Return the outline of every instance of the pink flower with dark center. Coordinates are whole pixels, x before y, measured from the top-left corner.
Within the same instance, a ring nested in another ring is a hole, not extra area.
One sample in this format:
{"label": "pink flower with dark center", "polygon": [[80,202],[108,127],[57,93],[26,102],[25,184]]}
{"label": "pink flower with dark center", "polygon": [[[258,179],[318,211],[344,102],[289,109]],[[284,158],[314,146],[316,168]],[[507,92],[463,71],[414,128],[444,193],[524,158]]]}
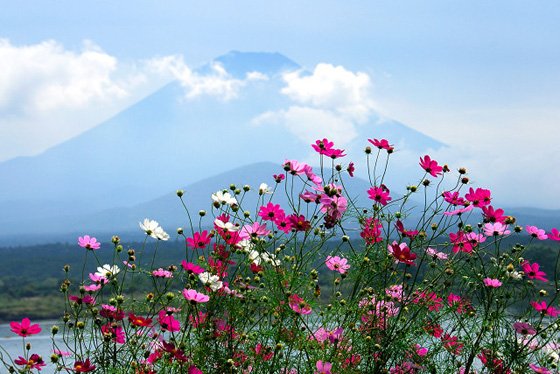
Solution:
{"label": "pink flower with dark center", "polygon": [[337,271],[342,274],[346,273],[350,266],[351,265],[347,264],[347,259],[337,256],[331,257],[333,256],[328,256],[326,259],[325,263],[328,268],[333,271]]}
{"label": "pink flower with dark center", "polygon": [[497,279],[495,279],[487,277],[483,279],[483,284],[484,282],[485,286],[492,288],[497,288],[501,286],[502,286],[502,282]]}
{"label": "pink flower with dark center", "polygon": [[434,258],[435,259],[443,260],[447,260],[448,259],[448,255],[442,252],[440,252],[433,248],[429,247],[426,250],[426,254]]}
{"label": "pink flower with dark center", "polygon": [[365,240],[366,244],[371,244],[379,242],[383,240],[381,234],[382,225],[378,220],[371,217],[367,217],[364,221],[362,230],[360,236]]}
{"label": "pink flower with dark center", "polygon": [[459,231],[456,233],[449,233],[450,242],[453,244],[452,252],[455,253],[459,252],[459,251],[467,253],[471,253],[473,249],[473,245],[463,231]]}
{"label": "pink flower with dark center", "polygon": [[390,297],[395,300],[400,301],[402,300],[404,294],[403,287],[402,285],[392,285],[385,290],[386,295]]}
{"label": "pink flower with dark center", "polygon": [[195,264],[188,262],[185,260],[184,259],[181,263],[181,265],[185,271],[186,271],[190,274],[200,274],[206,271],[205,270],[205,269]]}
{"label": "pink flower with dark center", "polygon": [[329,141],[329,140],[325,138],[322,140],[316,140],[315,144],[311,144],[312,148],[320,154],[325,155],[325,151],[332,149],[334,145],[334,143]]}
{"label": "pink flower with dark center", "polygon": [[540,312],[544,315],[548,315],[552,317],[557,317],[560,313],[560,309],[558,309],[553,306],[548,306],[545,301],[538,302],[534,301],[531,301],[530,303],[536,311]]}
{"label": "pink flower with dark center", "polygon": [[527,323],[521,322],[514,322],[513,326],[517,333],[523,335],[533,335],[537,332],[535,328],[531,325]]}
{"label": "pink flower with dark center", "polygon": [[441,337],[441,339],[444,348],[451,353],[456,355],[460,354],[464,346],[464,344],[460,342],[459,341],[457,337],[449,335],[450,334],[446,334]]}
{"label": "pink flower with dark center", "polygon": [[488,206],[484,206],[482,207],[482,211],[484,219],[485,222],[489,222],[493,223],[498,222],[504,224],[505,224],[506,218],[507,218],[504,214],[504,210],[502,209],[496,209],[496,210],[490,205]]}
{"label": "pink flower with dark center", "polygon": [[197,248],[202,249],[206,248],[210,243],[211,239],[211,235],[209,235],[207,230],[202,231],[201,233],[197,232],[194,233],[192,238],[187,238],[186,241],[188,247],[195,249]]}
{"label": "pink flower with dark center", "polygon": [[466,199],[471,202],[474,207],[481,208],[490,204],[491,200],[491,194],[490,190],[486,189],[478,188],[475,190],[472,188],[470,188],[468,193],[465,196]]}
{"label": "pink flower with dark center", "polygon": [[281,217],[285,216],[285,212],[284,211],[280,206],[280,205],[269,202],[266,206],[261,206],[258,213],[258,216],[262,218],[263,220],[268,221],[276,222]]}
{"label": "pink flower with dark center", "polygon": [[461,206],[465,205],[466,200],[464,198],[460,197],[459,192],[455,191],[456,192],[445,191],[447,192],[443,192],[442,196],[443,196],[445,201],[452,205],[457,206]]}
{"label": "pink flower with dark center", "polygon": [[289,298],[289,305],[292,310],[296,313],[304,315],[312,314],[312,310],[308,303],[307,303],[300,297],[296,294],[292,294]]}
{"label": "pink flower with dark center", "polygon": [[284,169],[293,175],[300,175],[305,173],[305,169],[307,165],[308,164],[297,162],[299,161],[293,160],[286,160],[283,165]]}
{"label": "pink flower with dark center", "polygon": [[336,220],[340,219],[347,208],[348,203],[346,198],[342,196],[336,195],[330,197],[326,194],[322,194],[320,199],[321,207],[321,212],[325,213],[331,217]]}
{"label": "pink flower with dark center", "polygon": [[379,149],[384,149],[388,152],[386,153],[391,153],[395,150],[394,149],[393,145],[390,145],[388,141],[389,140],[383,139],[380,140],[376,139],[368,139],[369,142]]}
{"label": "pink flower with dark center", "polygon": [[77,373],[82,373],[93,372],[96,368],[96,366],[92,364],[91,363],[89,358],[88,358],[84,361],[75,361],[73,370]]}
{"label": "pink flower with dark center", "polygon": [[124,344],[126,340],[125,334],[123,328],[120,326],[113,327],[112,323],[108,323],[108,324],[101,326],[101,330],[104,336],[108,336],[109,337],[114,341],[119,344]]}
{"label": "pink flower with dark center", "polygon": [[387,205],[388,202],[392,200],[392,198],[390,195],[390,191],[385,187],[383,186],[379,187],[375,186],[370,188],[367,192],[370,199],[384,206]]}
{"label": "pink flower with dark center", "polygon": [[548,237],[545,232],[545,230],[537,228],[536,226],[531,226],[527,225],[526,228],[527,233],[531,235],[533,238],[537,238],[539,240],[546,240]]}
{"label": "pink flower with dark center", "polygon": [[[240,231],[240,237],[243,239],[256,238],[260,236],[265,236],[269,234],[270,232],[267,228],[266,224],[261,225],[257,222],[252,223],[254,224],[243,226],[241,230]],[[277,219],[278,221],[278,216]]]}
{"label": "pink flower with dark center", "polygon": [[71,295],[69,296],[69,300],[72,301],[78,305],[82,305],[83,304],[87,305],[91,305],[95,304],[95,299],[90,295],[87,294],[82,297],[75,295]]}
{"label": "pink flower with dark center", "polygon": [[183,289],[182,293],[186,300],[187,300],[194,304],[199,303],[205,303],[209,301],[209,296],[202,293],[200,293],[193,289]]}
{"label": "pink flower with dark center", "polygon": [[29,372],[34,369],[41,371],[42,367],[46,366],[46,364],[43,360],[41,356],[37,354],[32,354],[28,359],[24,359],[26,358],[19,356],[18,359],[13,360],[15,364],[22,366],[24,366],[24,372]]}
{"label": "pink flower with dark center", "polygon": [[159,269],[152,271],[152,276],[156,277],[157,278],[173,278],[173,273],[170,271],[162,269],[164,268],[159,268]]}
{"label": "pink flower with dark center", "polygon": [[397,230],[403,237],[407,237],[412,239],[417,236],[418,232],[417,230],[406,230],[403,225],[403,223],[399,220],[397,220],[396,225]]}
{"label": "pink flower with dark center", "polygon": [[388,250],[393,256],[397,261],[409,265],[414,265],[414,261],[417,257],[417,255],[411,252],[409,247],[404,243],[398,243],[395,241],[390,245],[388,245]]}
{"label": "pink flower with dark center", "polygon": [[42,329],[39,324],[31,324],[30,318],[23,318],[21,323],[17,322],[10,322],[10,327],[11,331],[20,336],[25,337],[33,335],[40,333]]}
{"label": "pink flower with dark center", "polygon": [[274,174],[273,177],[276,183],[280,183],[285,179],[285,175],[283,174]]}
{"label": "pink flower with dark center", "polygon": [[296,230],[297,231],[308,231],[311,227],[311,223],[302,215],[293,214],[287,217],[292,228]]}
{"label": "pink flower with dark center", "polygon": [[449,216],[460,215],[468,212],[474,209],[475,208],[471,205],[468,205],[468,206],[451,211],[447,211],[443,213],[444,215]]}
{"label": "pink flower with dark center", "polygon": [[484,230],[484,234],[487,236],[497,236],[508,235],[512,232],[509,230],[507,230],[507,225],[504,224],[500,222],[497,222],[493,223],[486,223],[483,228]]}
{"label": "pink flower with dark center", "polygon": [[553,228],[548,236],[548,239],[556,241],[560,241],[560,233],[558,229],[554,228]]}
{"label": "pink flower with dark center", "polygon": [[420,165],[422,169],[423,169],[432,176],[435,177],[442,174],[443,170],[443,167],[439,166],[437,162],[436,161],[431,159],[428,155],[426,155],[422,158],[421,156],[419,165]]}
{"label": "pink flower with dark center", "polygon": [[320,360],[316,362],[316,366],[317,370],[315,373],[316,374],[332,374],[331,371],[332,367],[332,363],[326,362]]}
{"label": "pink flower with dark center", "polygon": [[545,282],[549,281],[544,277],[546,277],[546,273],[540,270],[540,266],[536,262],[532,264],[525,260],[522,264],[522,269],[526,276],[530,279],[536,279]]}
{"label": "pink flower with dark center", "polygon": [[164,331],[175,332],[180,331],[180,322],[174,318],[171,311],[161,310],[158,314],[158,321],[162,330]]}
{"label": "pink flower with dark center", "polygon": [[352,162],[350,162],[347,168],[347,171],[350,177],[353,177],[354,175],[355,170],[354,163]]}
{"label": "pink flower with dark center", "polygon": [[78,239],[78,245],[83,248],[91,250],[95,250],[99,249],[101,244],[97,241],[95,237],[91,237],[88,235],[84,235],[86,236],[80,237]]}

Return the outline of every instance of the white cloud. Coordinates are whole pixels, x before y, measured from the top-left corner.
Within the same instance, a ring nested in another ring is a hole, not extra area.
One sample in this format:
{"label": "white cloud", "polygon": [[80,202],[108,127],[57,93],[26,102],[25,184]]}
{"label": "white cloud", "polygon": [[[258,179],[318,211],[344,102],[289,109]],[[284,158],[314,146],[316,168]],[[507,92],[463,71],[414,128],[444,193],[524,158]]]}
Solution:
{"label": "white cloud", "polygon": [[310,75],[302,75],[302,71],[284,74],[284,79],[287,85],[280,91],[297,103],[314,107],[330,110],[359,123],[364,122],[375,108],[375,103],[372,97],[372,83],[368,74],[361,72],[354,73],[341,66],[334,66],[330,64],[319,63]]}

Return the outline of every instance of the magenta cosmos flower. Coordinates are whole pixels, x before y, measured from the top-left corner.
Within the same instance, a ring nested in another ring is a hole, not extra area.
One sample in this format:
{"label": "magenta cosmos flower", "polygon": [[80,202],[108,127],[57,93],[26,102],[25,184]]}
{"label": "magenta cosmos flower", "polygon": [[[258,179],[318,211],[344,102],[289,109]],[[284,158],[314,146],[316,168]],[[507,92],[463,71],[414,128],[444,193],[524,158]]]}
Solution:
{"label": "magenta cosmos flower", "polygon": [[152,271],[152,276],[156,277],[157,278],[173,278],[173,273],[170,271],[166,270],[162,268],[159,268],[159,269]]}
{"label": "magenta cosmos flower", "polygon": [[537,228],[536,226],[532,226],[528,225],[526,228],[527,233],[531,235],[533,237],[538,239],[539,240],[546,240],[548,237],[545,232],[545,230]]}
{"label": "magenta cosmos flower", "polygon": [[24,318],[21,323],[15,322],[10,322],[11,331],[20,336],[25,337],[36,334],[40,333],[42,329],[39,324],[35,324],[31,325],[30,319]]}
{"label": "magenta cosmos flower", "polygon": [[196,274],[200,274],[206,271],[205,270],[205,269],[197,265],[186,261],[187,260],[182,260],[181,265],[186,272],[190,274],[191,273]]}
{"label": "magenta cosmos flower", "polygon": [[395,150],[394,149],[393,145],[389,144],[388,140],[384,139],[379,140],[377,139],[368,139],[369,142],[379,149],[384,149],[388,152],[386,153],[391,153]]}
{"label": "magenta cosmos flower", "polygon": [[74,364],[74,371],[77,373],[82,373],[93,372],[96,368],[96,366],[92,364],[91,363],[89,358],[88,358],[84,361],[76,361]]}
{"label": "magenta cosmos flower", "polygon": [[211,240],[211,235],[209,235],[207,230],[202,231],[201,233],[197,232],[194,233],[192,238],[187,238],[186,241],[188,247],[190,248],[197,249],[195,248],[203,249],[207,247]]}
{"label": "magenta cosmos flower", "polygon": [[294,294],[289,297],[289,305],[291,309],[295,312],[299,314],[306,315],[311,314],[312,310],[308,303],[307,303],[300,297],[296,294]]}
{"label": "magenta cosmos flower", "polygon": [[205,303],[209,301],[209,296],[202,293],[200,293],[193,289],[183,289],[182,293],[186,300],[190,301],[194,304],[199,303]]}
{"label": "magenta cosmos flower", "polygon": [[540,270],[540,266],[536,262],[532,264],[525,260],[522,264],[522,269],[526,276],[530,279],[536,279],[545,282],[549,281],[544,277],[546,277],[546,273]]}
{"label": "magenta cosmos flower", "polygon": [[[32,354],[27,360],[23,357],[19,356],[18,359],[14,360],[14,362],[18,365],[26,367],[23,369],[25,369],[31,370],[36,369],[41,372],[42,367],[46,366],[46,364],[43,360],[41,356],[37,354]],[[28,372],[29,371],[25,370],[24,372]]]}
{"label": "magenta cosmos flower", "polygon": [[537,301],[531,301],[530,303],[536,311],[541,313],[544,315],[548,315],[552,317],[557,317],[560,313],[560,309],[555,308],[554,306],[548,305],[547,305],[545,301],[535,302]]}
{"label": "magenta cosmos flower", "polygon": [[337,256],[331,257],[333,256],[328,256],[326,259],[325,263],[328,268],[333,271],[337,271],[342,274],[346,273],[350,266],[347,262],[347,259]]}
{"label": "magenta cosmos flower", "polygon": [[472,188],[470,188],[468,193],[465,196],[466,199],[471,202],[474,207],[481,208],[490,204],[491,200],[491,191],[487,189],[478,188],[475,190]]}
{"label": "magenta cosmos flower", "polygon": [[266,221],[267,220],[275,222],[279,219],[285,217],[285,212],[280,206],[280,205],[269,202],[266,206],[261,206],[259,210],[258,216],[262,218],[262,219]]}
{"label": "magenta cosmos flower", "polygon": [[334,159],[345,156],[344,150],[338,149],[333,148],[334,143],[325,138],[322,140],[318,140],[313,144],[311,145],[315,151],[316,151],[320,154]]}
{"label": "magenta cosmos flower", "polygon": [[384,206],[392,199],[390,195],[390,191],[384,186],[379,187],[375,186],[370,188],[367,192],[370,199]]}
{"label": "magenta cosmos flower", "polygon": [[434,177],[441,175],[443,171],[443,167],[439,166],[437,162],[438,161],[433,160],[427,155],[426,155],[422,158],[421,156],[419,165],[428,173]]}
{"label": "magenta cosmos flower", "polygon": [[558,229],[554,228],[553,228],[548,236],[548,239],[556,241],[560,241],[560,233]]}
{"label": "magenta cosmos flower", "polygon": [[95,237],[91,237],[88,235],[84,235],[86,236],[80,237],[78,239],[78,244],[80,247],[92,250],[96,250],[100,248],[100,244]]}
{"label": "magenta cosmos flower", "polygon": [[411,252],[409,247],[404,243],[399,244],[395,241],[390,245],[388,246],[388,250],[393,256],[397,261],[409,265],[414,265],[414,261],[417,257],[417,255]]}
{"label": "magenta cosmos flower", "polygon": [[513,326],[517,333],[523,335],[532,335],[536,334],[536,329],[531,325],[527,323],[521,322],[514,322]]}
{"label": "magenta cosmos flower", "polygon": [[544,367],[539,367],[538,365],[531,363],[530,362],[529,366],[533,371],[533,372],[541,374],[553,374],[553,372],[548,369]]}
{"label": "magenta cosmos flower", "polygon": [[332,364],[333,363],[328,362],[324,362],[320,360],[316,362],[316,366],[317,370],[315,373],[316,374],[331,374]]}
{"label": "magenta cosmos flower", "polygon": [[502,282],[497,279],[489,278],[488,277],[483,280],[485,286],[493,288],[497,288],[501,286],[502,286]]}

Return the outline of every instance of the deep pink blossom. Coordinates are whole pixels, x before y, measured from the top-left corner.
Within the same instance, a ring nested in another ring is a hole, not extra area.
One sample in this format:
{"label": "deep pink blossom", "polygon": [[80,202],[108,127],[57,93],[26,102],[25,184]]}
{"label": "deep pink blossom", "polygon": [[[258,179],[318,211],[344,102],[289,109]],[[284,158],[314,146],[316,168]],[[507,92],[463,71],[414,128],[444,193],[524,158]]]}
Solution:
{"label": "deep pink blossom", "polygon": [[470,188],[468,193],[465,196],[466,199],[471,202],[474,207],[481,208],[490,204],[491,200],[491,191],[487,189],[478,188],[475,190],[472,188]]}
{"label": "deep pink blossom", "polygon": [[120,326],[115,326],[115,327],[110,323],[109,323],[102,326],[101,327],[102,334],[109,337],[114,341],[119,344],[124,344],[126,340],[125,334],[123,328]]}
{"label": "deep pink blossom", "polygon": [[471,253],[473,249],[473,246],[469,239],[463,231],[459,231],[456,233],[449,233],[449,237],[450,241],[453,245],[452,251],[455,253],[459,252],[459,251],[467,253]]}
{"label": "deep pink blossom", "polygon": [[99,249],[101,245],[97,240],[95,237],[91,237],[88,235],[84,235],[86,236],[80,237],[78,239],[78,245],[81,247],[91,250],[95,250]]}
{"label": "deep pink blossom", "polygon": [[283,174],[274,174],[273,177],[276,183],[280,183],[285,179],[285,175]]}
{"label": "deep pink blossom", "polygon": [[497,288],[501,286],[502,286],[502,282],[497,279],[487,277],[483,279],[483,284],[484,282],[485,286],[493,288]]}
{"label": "deep pink blossom", "polygon": [[378,220],[371,217],[367,217],[364,221],[362,230],[360,236],[365,240],[366,244],[373,244],[382,241],[381,231],[382,225]]}
{"label": "deep pink blossom", "polygon": [[530,362],[529,366],[533,371],[533,372],[541,374],[553,374],[553,372],[548,369],[544,367],[541,367],[535,364],[531,363]]}
{"label": "deep pink blossom", "polygon": [[420,165],[422,169],[423,169],[432,176],[435,177],[442,174],[443,170],[443,167],[439,166],[437,162],[438,161],[433,160],[427,155],[426,155],[422,158],[421,156],[419,165]]}
{"label": "deep pink blossom", "polygon": [[370,188],[367,192],[370,199],[384,206],[387,205],[388,202],[392,200],[392,198],[390,195],[390,191],[384,186],[379,187],[375,186]]}
{"label": "deep pink blossom", "polygon": [[299,314],[306,315],[311,314],[312,310],[308,303],[307,303],[300,297],[296,294],[292,294],[289,298],[289,305],[291,309],[295,312]]}
{"label": "deep pink blossom", "polygon": [[504,215],[504,210],[502,209],[495,209],[490,205],[482,207],[482,211],[484,219],[485,222],[489,222],[493,223],[498,222],[504,224],[507,218],[508,217]]}
{"label": "deep pink blossom", "polygon": [[448,334],[444,334],[441,338],[442,343],[444,348],[451,353],[456,355],[460,354],[464,346],[464,344],[460,342],[456,336],[452,336]]}
{"label": "deep pink blossom", "polygon": [[23,318],[21,323],[17,322],[10,322],[10,327],[11,331],[20,336],[25,337],[33,335],[40,333],[42,329],[39,324],[31,324],[30,318]]}
{"label": "deep pink blossom", "polygon": [[311,223],[302,215],[293,214],[287,217],[291,226],[291,227],[297,231],[308,231],[311,227]]}
{"label": "deep pink blossom", "polygon": [[556,241],[560,241],[560,233],[558,229],[557,228],[553,228],[548,236],[548,239]]}
{"label": "deep pink blossom", "polygon": [[197,265],[186,261],[187,260],[182,260],[181,265],[185,271],[189,272],[187,273],[200,274],[206,271],[205,269]]}
{"label": "deep pink blossom", "polygon": [[262,218],[263,220],[268,221],[276,222],[281,217],[285,216],[285,212],[284,211],[280,206],[280,205],[269,202],[266,206],[261,206],[258,213],[258,216]]}
{"label": "deep pink blossom", "polygon": [[96,368],[96,366],[92,364],[91,363],[89,358],[88,358],[84,361],[75,361],[73,370],[77,373],[82,373],[93,372]]}
{"label": "deep pink blossom", "polygon": [[353,162],[350,162],[347,168],[347,171],[350,177],[354,177],[355,167]]}
{"label": "deep pink blossom", "polygon": [[546,278],[546,273],[540,270],[540,266],[536,262],[532,264],[525,260],[522,264],[522,269],[526,276],[530,279],[536,279],[545,282],[549,281]]}
{"label": "deep pink blossom", "polygon": [[530,303],[533,308],[537,311],[550,316],[553,317],[557,317],[560,313],[560,309],[555,308],[554,306],[548,305],[547,305],[545,301],[535,302],[537,301],[531,301]]}
{"label": "deep pink blossom", "polygon": [[194,249],[198,248],[199,249],[203,249],[207,247],[210,243],[211,239],[211,235],[209,235],[207,230],[202,231],[201,233],[197,232],[194,233],[192,238],[190,237],[186,239],[187,246]]}
{"label": "deep pink blossom", "polygon": [[466,202],[466,200],[460,196],[458,191],[450,192],[452,191],[446,191],[442,194],[443,196],[445,201],[452,205],[457,206],[464,206]]}
{"label": "deep pink blossom", "polygon": [[343,154],[344,150],[332,148],[334,147],[334,143],[329,141],[329,140],[325,138],[322,140],[317,140],[312,146],[314,150],[321,154],[334,159],[345,156],[345,154]]}
{"label": "deep pink blossom", "polygon": [[21,366],[24,366],[24,372],[29,372],[32,370],[36,369],[41,372],[42,367],[46,366],[46,364],[43,360],[41,356],[37,354],[33,354],[27,359],[23,358],[25,357],[19,356],[18,359],[14,359],[14,363]]}
{"label": "deep pink blossom", "polygon": [[69,300],[72,301],[78,305],[82,305],[83,304],[87,305],[91,305],[95,304],[95,300],[91,295],[87,294],[82,297],[75,295],[71,295],[69,296]]}
{"label": "deep pink blossom", "polygon": [[397,261],[409,265],[414,265],[414,260],[416,259],[417,255],[411,252],[409,247],[404,243],[400,243],[400,244],[395,241],[390,245],[388,245],[388,250],[393,256]]}
{"label": "deep pink blossom", "polygon": [[331,257],[333,256],[327,256],[325,263],[327,267],[328,268],[333,271],[337,271],[342,274],[346,273],[350,266],[347,262],[347,259],[337,256]]}
{"label": "deep pink blossom", "polygon": [[388,141],[389,140],[383,139],[380,140],[376,139],[368,139],[369,142],[379,149],[384,149],[388,152],[386,153],[391,153],[395,150],[394,149],[393,145],[390,145]]}
{"label": "deep pink blossom", "polygon": [[526,228],[527,233],[531,235],[533,237],[538,239],[539,240],[546,240],[548,237],[545,232],[545,230],[537,228],[536,226],[532,226],[528,225]]}
{"label": "deep pink blossom", "polygon": [[522,322],[514,322],[513,326],[517,333],[523,335],[532,335],[536,334],[536,330],[533,326],[528,323]]}
{"label": "deep pink blossom", "polygon": [[332,364],[333,363],[328,362],[324,362],[320,360],[316,362],[316,366],[317,370],[315,373],[316,374],[331,374]]}
{"label": "deep pink blossom", "polygon": [[406,230],[404,227],[403,223],[399,220],[398,219],[395,225],[397,229],[397,230],[403,237],[407,237],[413,239],[418,235],[418,230]]}
{"label": "deep pink blossom", "polygon": [[176,332],[180,330],[180,322],[174,318],[171,311],[161,310],[158,314],[158,321],[162,330],[165,331]]}

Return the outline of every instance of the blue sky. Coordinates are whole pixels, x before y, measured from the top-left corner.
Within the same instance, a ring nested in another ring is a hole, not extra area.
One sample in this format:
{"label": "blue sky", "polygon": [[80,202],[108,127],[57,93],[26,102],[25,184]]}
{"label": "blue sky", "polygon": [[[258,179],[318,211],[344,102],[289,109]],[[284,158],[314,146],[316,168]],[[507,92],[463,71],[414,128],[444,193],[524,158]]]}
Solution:
{"label": "blue sky", "polygon": [[[166,78],[152,74],[135,75],[130,72],[144,69],[145,60],[180,54],[187,65],[195,67],[231,50],[280,52],[310,70],[320,63],[339,65],[350,71],[367,73],[371,79],[372,95],[380,112],[451,145],[461,161],[480,171],[481,178],[494,178],[504,193],[513,195],[507,184],[529,188],[527,180],[539,180],[543,186],[559,188],[560,178],[551,174],[558,169],[560,134],[560,3],[555,1],[304,1],[263,2],[249,1],[111,1],[82,2],[64,1],[2,1],[0,16],[0,38],[9,57],[0,66],[21,66],[25,58],[24,47],[43,45],[36,53],[58,54],[45,62],[57,64],[66,57],[75,58],[70,66],[62,64],[62,69],[73,69],[84,51],[97,51],[105,69],[98,78],[112,80],[100,88],[111,100],[90,92],[84,101],[55,108],[59,103],[37,109],[33,105],[21,106],[14,101],[27,102],[30,91],[48,79],[60,79],[58,67],[45,76],[12,69],[10,75],[0,78],[13,83],[0,88],[0,161],[16,156],[35,154],[94,125],[164,84]],[[135,86],[132,96],[119,93],[125,82]],[[530,201],[542,206],[551,206],[542,198]],[[46,48],[43,43],[49,40],[55,43]],[[77,76],[89,75],[78,69]]]}

